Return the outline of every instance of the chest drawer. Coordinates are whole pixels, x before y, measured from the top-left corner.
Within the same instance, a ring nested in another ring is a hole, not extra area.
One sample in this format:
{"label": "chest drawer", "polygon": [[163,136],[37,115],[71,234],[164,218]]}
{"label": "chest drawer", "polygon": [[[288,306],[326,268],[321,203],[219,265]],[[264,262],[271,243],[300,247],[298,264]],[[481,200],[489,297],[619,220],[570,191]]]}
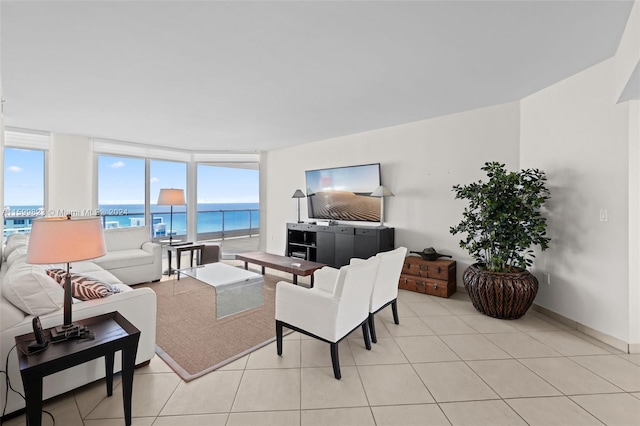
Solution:
{"label": "chest drawer", "polygon": [[419,256],[407,256],[404,262],[401,275],[399,281],[399,288],[412,291],[443,297],[448,297],[456,291],[456,261],[445,259],[439,259],[432,261],[428,261]]}
{"label": "chest drawer", "polygon": [[451,260],[437,259],[439,260],[429,261],[425,260],[417,256],[407,256],[403,265],[402,273],[419,276],[444,280],[455,279],[456,269],[456,262]]}
{"label": "chest drawer", "polygon": [[401,274],[399,282],[399,288],[426,294],[442,297],[449,297],[455,290],[455,283],[453,289],[451,289],[449,283],[445,280],[441,280],[419,277],[411,275]]}

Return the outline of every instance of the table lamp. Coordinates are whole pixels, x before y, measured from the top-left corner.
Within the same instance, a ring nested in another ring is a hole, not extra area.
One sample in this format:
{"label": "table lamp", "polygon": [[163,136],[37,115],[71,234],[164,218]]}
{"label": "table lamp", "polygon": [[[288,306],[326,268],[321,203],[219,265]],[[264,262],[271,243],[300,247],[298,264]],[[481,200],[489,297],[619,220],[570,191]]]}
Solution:
{"label": "table lamp", "polygon": [[169,241],[169,245],[172,245],[172,237],[173,231],[172,227],[173,207],[175,205],[185,205],[186,203],[183,189],[163,188],[165,189],[161,189],[158,198],[157,205],[170,205],[170,222]]}
{"label": "table lamp", "polygon": [[381,185],[375,189],[369,196],[381,198],[381,203],[380,222],[380,226],[383,226],[384,204],[384,198],[387,197],[394,196],[394,195],[389,189],[384,186]]}
{"label": "table lamp", "polygon": [[300,199],[305,197],[305,194],[299,189],[297,189],[294,193],[292,197],[297,199],[297,209],[298,219],[298,223],[302,223],[302,221],[300,219]]}
{"label": "table lamp", "polygon": [[56,217],[37,219],[33,221],[28,245],[26,262],[33,264],[45,264],[66,263],[66,274],[64,284],[63,326],[55,328],[59,334],[71,334],[78,326],[72,323],[72,295],[70,269],[69,262],[88,260],[106,255],[106,249],[101,219],[99,217],[73,218],[68,214],[66,217]]}

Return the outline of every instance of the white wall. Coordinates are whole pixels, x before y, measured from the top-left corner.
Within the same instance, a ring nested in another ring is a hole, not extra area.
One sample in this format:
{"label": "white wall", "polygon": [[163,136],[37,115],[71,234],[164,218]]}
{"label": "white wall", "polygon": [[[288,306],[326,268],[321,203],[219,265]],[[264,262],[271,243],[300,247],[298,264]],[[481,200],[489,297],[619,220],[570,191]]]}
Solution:
{"label": "white wall", "polygon": [[635,78],[638,78],[637,67],[640,66],[640,1],[635,1],[621,39],[615,57],[615,68],[616,72],[615,79],[615,90],[614,95],[615,99],[626,98],[625,90],[631,85],[636,86],[631,81],[634,76],[634,70],[636,71]]}
{"label": "white wall", "polygon": [[[305,170],[381,162],[382,183],[396,195],[385,202],[385,225],[396,228],[395,245],[418,251],[431,246],[446,254],[452,254],[458,262],[458,277],[473,260],[458,245],[461,236],[452,236],[448,229],[460,220],[464,203],[453,199],[452,185],[460,183],[469,183],[484,176],[480,168],[486,161],[503,161],[509,169],[517,169],[519,160],[519,103],[516,102],[337,138],[269,152],[265,154],[268,164],[264,171],[266,190],[266,251],[274,253],[284,253],[286,241],[286,223],[297,221],[296,200],[291,198],[295,190],[305,188]],[[301,201],[301,219],[307,219],[306,200]],[[463,286],[459,278],[458,285]],[[377,223],[366,223],[373,226]]]}
{"label": "white wall", "polygon": [[629,209],[629,321],[629,342],[631,342],[630,353],[640,353],[640,227],[640,100],[629,101],[629,189],[628,193]]}
{"label": "white wall", "polygon": [[[548,205],[549,235],[552,239],[550,249],[539,256],[534,268],[541,283],[535,303],[589,327],[629,343],[628,202],[628,104],[615,104],[614,93],[615,69],[613,60],[608,60],[526,98],[521,101],[521,131],[520,166],[542,168],[547,174],[552,197]],[[600,210],[607,210],[608,222],[600,221]],[[551,274],[551,285],[539,275],[543,272]]]}
{"label": "white wall", "polygon": [[90,211],[98,207],[92,204],[93,184],[93,153],[91,139],[83,136],[64,134],[52,134],[48,173],[48,208],[55,211],[57,215],[62,215],[65,210]]}

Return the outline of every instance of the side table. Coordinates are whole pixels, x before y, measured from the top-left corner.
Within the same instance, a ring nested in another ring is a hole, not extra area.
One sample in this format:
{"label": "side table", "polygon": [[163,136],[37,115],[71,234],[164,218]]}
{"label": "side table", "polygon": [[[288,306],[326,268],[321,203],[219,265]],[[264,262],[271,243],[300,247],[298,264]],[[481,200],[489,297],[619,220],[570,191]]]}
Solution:
{"label": "side table", "polygon": [[[183,242],[182,240],[178,239],[160,239],[162,240],[158,240],[162,248],[170,246],[175,246],[179,245],[192,244],[192,242]],[[172,253],[168,253],[168,260],[169,262],[168,267],[164,272],[163,270],[163,275],[171,275],[173,271],[171,269],[171,262],[170,258]]]}
{"label": "side table", "polygon": [[[197,251],[198,261],[197,259],[197,264],[200,264],[200,259],[202,254],[202,250],[205,244],[189,243],[187,244],[171,245],[167,245],[168,265],[169,275],[171,275],[173,271],[177,271],[177,276],[179,280],[180,276],[179,270],[181,269],[181,256],[183,251],[189,251],[191,256],[190,259],[190,267],[193,267],[193,259],[194,251]],[[176,252],[176,257],[177,269],[175,270],[172,269],[172,252]]]}
{"label": "side table", "polygon": [[[41,426],[41,420],[43,389],[43,377],[97,358],[105,356],[107,395],[112,397],[114,361],[115,352],[122,350],[122,382],[125,425],[131,425],[131,402],[136,353],[141,332],[117,311],[106,314],[77,321],[76,322],[87,327],[96,337],[92,340],[84,340],[72,339],[55,343],[50,343],[48,348],[41,352],[27,355],[27,345],[35,340],[33,332],[15,337],[19,366],[25,393],[27,426]],[[50,328],[44,332],[50,339]]]}

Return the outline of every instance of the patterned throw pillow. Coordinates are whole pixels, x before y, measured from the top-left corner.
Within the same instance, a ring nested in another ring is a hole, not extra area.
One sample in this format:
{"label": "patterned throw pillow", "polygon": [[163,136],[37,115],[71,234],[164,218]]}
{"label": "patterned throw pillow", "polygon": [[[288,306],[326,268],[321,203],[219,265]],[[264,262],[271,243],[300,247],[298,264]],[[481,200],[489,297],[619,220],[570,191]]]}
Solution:
{"label": "patterned throw pillow", "polygon": [[[104,283],[92,278],[76,274],[71,274],[71,278],[72,296],[77,299],[85,301],[88,300],[106,297],[121,291],[118,288],[109,284]],[[57,281],[60,285],[64,286],[66,271],[62,269],[49,269],[46,271],[49,276]]]}

